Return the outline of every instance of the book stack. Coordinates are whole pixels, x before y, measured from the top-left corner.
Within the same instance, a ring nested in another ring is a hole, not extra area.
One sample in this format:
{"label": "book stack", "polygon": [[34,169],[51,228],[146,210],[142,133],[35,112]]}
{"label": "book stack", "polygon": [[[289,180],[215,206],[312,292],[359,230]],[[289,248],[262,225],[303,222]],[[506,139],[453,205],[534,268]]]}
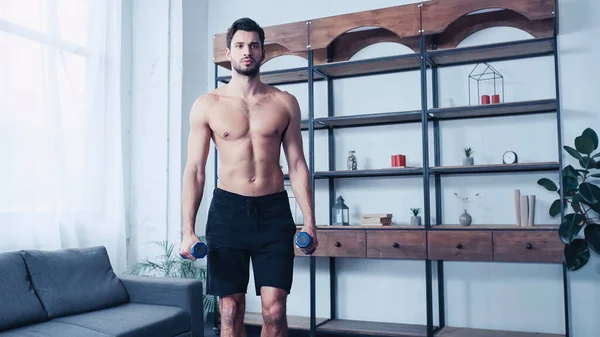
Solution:
{"label": "book stack", "polygon": [[530,227],[534,225],[535,201],[535,195],[522,195],[519,189],[514,189],[514,196],[516,215],[516,223],[517,227]]}
{"label": "book stack", "polygon": [[361,223],[362,225],[383,226],[387,226],[391,225],[392,221],[392,214],[363,214],[361,217]]}

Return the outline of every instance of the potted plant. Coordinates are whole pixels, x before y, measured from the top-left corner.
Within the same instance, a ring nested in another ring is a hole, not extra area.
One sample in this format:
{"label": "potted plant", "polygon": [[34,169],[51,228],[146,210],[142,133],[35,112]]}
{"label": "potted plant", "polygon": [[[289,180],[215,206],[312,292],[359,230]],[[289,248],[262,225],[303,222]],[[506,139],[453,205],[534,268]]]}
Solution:
{"label": "potted plant", "polygon": [[421,226],[421,216],[419,216],[420,210],[420,208],[412,208],[410,209],[413,215],[411,217],[411,225],[416,226]]}
{"label": "potted plant", "polygon": [[[129,273],[132,275],[141,275],[180,278],[191,278],[201,280],[204,284],[206,283],[207,267],[198,265],[196,261],[181,258],[174,245],[165,240],[162,241],[156,241],[152,242],[160,247],[163,253],[155,258],[154,262],[146,258],[133,266]],[[203,299],[205,322],[213,319],[213,327],[218,335],[220,319],[219,299],[215,296],[204,293]],[[200,240],[205,242],[205,236],[199,236]],[[203,287],[205,293],[207,287]]]}
{"label": "potted plant", "polygon": [[[574,148],[570,146],[563,146],[566,152],[579,162],[580,169],[575,169],[572,165],[568,165],[561,169],[563,195],[561,201],[561,194],[559,189],[553,181],[547,178],[538,179],[537,183],[548,190],[558,194],[558,199],[554,200],[549,209],[550,216],[554,217],[563,213],[558,232],[561,240],[565,243],[564,254],[564,260],[568,270],[575,271],[586,265],[590,258],[590,249],[600,254],[600,188],[596,179],[600,177],[600,173],[592,173],[600,168],[600,153],[592,154],[598,147],[598,136],[594,130],[587,128],[574,139]],[[568,205],[573,210],[568,212]]]}
{"label": "potted plant", "polygon": [[474,158],[470,156],[474,153],[474,150],[470,147],[464,149],[465,157],[464,159],[463,157],[463,165],[467,166],[470,165],[474,165]]}

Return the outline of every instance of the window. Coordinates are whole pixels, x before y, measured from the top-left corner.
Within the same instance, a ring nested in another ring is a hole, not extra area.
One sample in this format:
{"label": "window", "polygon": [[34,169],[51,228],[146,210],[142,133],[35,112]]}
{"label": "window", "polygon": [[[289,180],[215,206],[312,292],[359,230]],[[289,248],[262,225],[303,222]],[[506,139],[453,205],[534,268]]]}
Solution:
{"label": "window", "polygon": [[89,26],[92,0],[1,0],[0,5],[0,198],[0,213],[43,213],[52,212],[64,202],[60,196],[65,190],[76,191],[82,189],[85,155],[85,123],[90,123],[90,117],[86,110],[86,86],[90,85],[87,74]]}

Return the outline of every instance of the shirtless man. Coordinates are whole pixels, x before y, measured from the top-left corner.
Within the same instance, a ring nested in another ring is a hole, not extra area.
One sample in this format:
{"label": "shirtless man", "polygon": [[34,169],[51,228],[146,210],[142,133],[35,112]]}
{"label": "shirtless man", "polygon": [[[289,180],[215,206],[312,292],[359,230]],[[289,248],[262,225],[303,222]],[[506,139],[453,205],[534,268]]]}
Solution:
{"label": "shirtless man", "polygon": [[202,196],[205,179],[205,168],[211,138],[216,144],[220,160],[218,185],[214,190],[206,226],[207,243],[209,247],[207,293],[221,297],[221,336],[244,336],[245,295],[249,278],[249,261],[252,257],[256,295],[261,297],[263,322],[262,336],[287,336],[286,301],[291,288],[294,256],[293,240],[296,230],[293,220],[279,162],[282,144],[288,164],[292,190],[304,215],[305,223],[302,230],[312,236],[313,244],[305,250],[310,251],[318,245],[312,203],[312,193],[309,174],[303,151],[300,123],[301,117],[298,101],[290,94],[260,82],[259,70],[264,57],[264,31],[252,20],[245,18],[235,21],[228,30],[226,54],[232,65],[232,79],[228,84],[198,98],[193,105],[190,116],[189,153],[183,177],[183,236],[180,254],[194,260],[190,253],[190,247],[199,240],[195,233],[195,218]]}

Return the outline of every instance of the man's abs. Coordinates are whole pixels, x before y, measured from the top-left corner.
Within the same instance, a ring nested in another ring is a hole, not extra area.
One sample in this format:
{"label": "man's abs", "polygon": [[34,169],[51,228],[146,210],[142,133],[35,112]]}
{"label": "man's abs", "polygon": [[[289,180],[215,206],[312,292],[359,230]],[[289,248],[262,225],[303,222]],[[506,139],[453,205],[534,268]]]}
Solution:
{"label": "man's abs", "polygon": [[265,167],[256,169],[251,169],[244,165],[225,165],[221,164],[219,168],[218,177],[218,187],[227,191],[246,196],[259,196],[271,194],[283,191],[283,175],[279,166],[268,168]]}

